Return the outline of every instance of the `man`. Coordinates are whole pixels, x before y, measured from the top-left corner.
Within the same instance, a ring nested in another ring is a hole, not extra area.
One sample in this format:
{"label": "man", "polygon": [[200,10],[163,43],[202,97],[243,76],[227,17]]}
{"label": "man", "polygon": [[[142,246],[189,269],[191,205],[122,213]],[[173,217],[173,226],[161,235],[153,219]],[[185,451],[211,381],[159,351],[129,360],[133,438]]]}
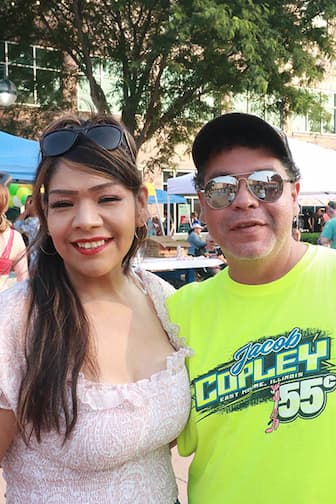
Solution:
{"label": "man", "polygon": [[320,244],[324,246],[329,247],[336,249],[336,201],[328,201],[327,212],[329,219],[325,224],[322,231],[320,238]]}
{"label": "man", "polygon": [[336,352],[335,347],[336,251],[294,240],[291,234],[292,222],[298,213],[299,171],[296,167],[284,135],[262,119],[248,114],[229,113],[219,117],[206,124],[196,136],[192,149],[202,220],[226,257],[228,267],[211,279],[183,287],[167,300],[172,321],[180,326],[180,334],[194,350],[194,356],[188,359],[193,405],[188,423],[178,440],[179,452],[185,456],[195,453],[189,470],[188,489],[190,504],[257,504],[329,504],[334,503],[334,456],[336,445]]}
{"label": "man", "polygon": [[196,223],[195,222],[189,232],[187,240],[190,244],[188,252],[189,255],[196,256],[202,255],[202,251],[205,252],[206,242],[206,241],[202,239],[201,234],[202,229],[203,229],[201,224]]}
{"label": "man", "polygon": [[201,225],[201,221],[199,220],[197,212],[192,212],[190,217],[191,219],[191,225],[197,224]]}

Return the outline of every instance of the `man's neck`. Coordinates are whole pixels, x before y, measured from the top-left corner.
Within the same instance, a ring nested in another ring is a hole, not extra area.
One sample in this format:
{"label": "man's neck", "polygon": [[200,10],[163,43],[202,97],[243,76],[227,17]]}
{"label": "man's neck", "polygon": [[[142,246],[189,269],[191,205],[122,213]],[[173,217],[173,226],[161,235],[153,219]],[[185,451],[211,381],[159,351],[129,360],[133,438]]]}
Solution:
{"label": "man's neck", "polygon": [[233,258],[227,257],[230,277],[236,282],[249,285],[256,285],[270,283],[286,275],[298,262],[303,256],[307,249],[307,245],[301,242],[295,242],[290,249],[288,253],[279,258],[273,259],[267,257],[263,257],[250,259]]}

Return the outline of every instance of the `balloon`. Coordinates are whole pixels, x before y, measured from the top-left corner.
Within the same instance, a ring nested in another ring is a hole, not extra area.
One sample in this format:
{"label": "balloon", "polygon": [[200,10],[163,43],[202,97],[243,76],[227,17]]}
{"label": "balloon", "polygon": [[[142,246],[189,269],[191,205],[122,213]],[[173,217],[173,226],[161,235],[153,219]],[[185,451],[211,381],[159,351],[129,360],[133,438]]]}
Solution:
{"label": "balloon", "polygon": [[15,183],[10,183],[8,187],[10,195],[14,196],[16,193],[19,187],[19,185]]}
{"label": "balloon", "polygon": [[26,187],[22,187],[22,185],[17,191],[15,196],[17,197],[20,202],[20,206],[25,204],[27,198],[31,193],[30,189]]}

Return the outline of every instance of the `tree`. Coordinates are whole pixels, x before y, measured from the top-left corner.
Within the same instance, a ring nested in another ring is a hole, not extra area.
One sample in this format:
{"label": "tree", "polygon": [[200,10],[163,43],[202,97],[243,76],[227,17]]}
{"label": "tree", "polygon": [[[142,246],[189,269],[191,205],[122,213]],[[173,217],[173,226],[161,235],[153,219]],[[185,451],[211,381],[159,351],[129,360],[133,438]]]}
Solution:
{"label": "tree", "polygon": [[332,0],[295,0],[289,1],[231,0],[41,0],[33,2],[5,0],[5,14],[0,22],[0,28],[5,37],[31,43],[43,42],[69,55],[89,81],[92,102],[99,111],[109,111],[109,101],[94,74],[94,58],[100,58],[116,77],[115,94],[118,98],[123,120],[135,137],[139,147],[155,135],[160,151],[170,154],[176,142],[188,140],[189,133],[207,118],[217,113],[221,98],[248,90],[259,96],[268,95],[267,107],[288,114],[293,108],[298,112],[306,112],[310,106],[316,106],[316,98],[302,99],[305,87],[322,78],[325,61],[333,56],[333,40],[329,24],[336,14],[336,3]]}

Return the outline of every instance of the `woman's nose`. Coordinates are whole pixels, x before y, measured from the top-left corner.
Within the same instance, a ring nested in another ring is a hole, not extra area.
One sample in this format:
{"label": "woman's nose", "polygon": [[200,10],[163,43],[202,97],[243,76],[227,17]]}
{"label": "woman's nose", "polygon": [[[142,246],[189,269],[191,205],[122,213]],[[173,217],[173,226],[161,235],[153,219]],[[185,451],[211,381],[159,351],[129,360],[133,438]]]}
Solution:
{"label": "woman's nose", "polygon": [[238,189],[235,197],[231,205],[238,208],[243,208],[258,207],[259,203],[258,199],[252,194],[248,187],[247,181],[244,177],[239,179]]}
{"label": "woman's nose", "polygon": [[76,209],[76,213],[74,217],[73,222],[74,227],[86,228],[97,227],[101,225],[102,219],[100,215],[99,210],[94,202],[90,201],[81,201]]}

